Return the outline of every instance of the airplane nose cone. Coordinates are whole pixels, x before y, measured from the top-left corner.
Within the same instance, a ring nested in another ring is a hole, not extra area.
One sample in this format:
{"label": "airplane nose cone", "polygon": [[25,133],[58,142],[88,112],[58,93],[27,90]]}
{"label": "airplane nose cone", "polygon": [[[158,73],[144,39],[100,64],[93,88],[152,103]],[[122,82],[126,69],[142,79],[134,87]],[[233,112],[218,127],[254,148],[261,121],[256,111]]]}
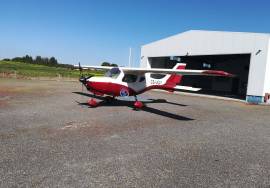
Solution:
{"label": "airplane nose cone", "polygon": [[80,77],[79,81],[85,85],[86,84],[88,79],[92,77],[92,75],[90,76],[86,76],[88,77],[82,76]]}
{"label": "airplane nose cone", "polygon": [[79,80],[81,83],[86,84],[86,82],[87,78],[85,77],[81,77]]}

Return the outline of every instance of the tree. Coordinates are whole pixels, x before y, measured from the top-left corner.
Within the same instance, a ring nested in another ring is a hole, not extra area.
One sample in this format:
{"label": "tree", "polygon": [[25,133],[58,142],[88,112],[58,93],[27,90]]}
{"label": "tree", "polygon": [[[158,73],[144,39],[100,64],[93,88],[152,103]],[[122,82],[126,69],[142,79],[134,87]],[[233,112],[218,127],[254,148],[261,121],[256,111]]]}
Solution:
{"label": "tree", "polygon": [[38,64],[42,64],[42,60],[41,56],[36,56],[35,63]]}
{"label": "tree", "polygon": [[112,67],[118,67],[118,65],[116,64],[111,64]]}
{"label": "tree", "polygon": [[19,62],[23,62],[23,58],[21,57],[16,57],[12,59],[12,61]]}
{"label": "tree", "polygon": [[110,66],[110,63],[106,62],[104,62],[100,65],[103,66]]}
{"label": "tree", "polygon": [[[60,64],[55,57],[49,57],[51,58],[46,57],[36,56],[36,58],[34,59],[30,56],[28,55],[26,55],[22,57],[16,57],[10,60],[6,58],[2,60],[5,61],[11,61],[27,63],[43,65],[57,67],[61,67],[65,68],[74,69],[74,66],[69,64]],[[106,66],[108,66],[107,64]]]}
{"label": "tree", "polygon": [[118,67],[118,65],[113,63],[112,64],[108,62],[104,62],[100,65],[103,66],[105,66]]}
{"label": "tree", "polygon": [[49,65],[49,58],[45,57],[43,57],[42,60],[42,64],[47,65]]}
{"label": "tree", "polygon": [[33,63],[33,58],[31,56],[27,55],[24,57],[23,58],[25,63]]}
{"label": "tree", "polygon": [[49,60],[49,65],[52,66],[56,66],[58,63],[56,58],[55,57],[51,57]]}

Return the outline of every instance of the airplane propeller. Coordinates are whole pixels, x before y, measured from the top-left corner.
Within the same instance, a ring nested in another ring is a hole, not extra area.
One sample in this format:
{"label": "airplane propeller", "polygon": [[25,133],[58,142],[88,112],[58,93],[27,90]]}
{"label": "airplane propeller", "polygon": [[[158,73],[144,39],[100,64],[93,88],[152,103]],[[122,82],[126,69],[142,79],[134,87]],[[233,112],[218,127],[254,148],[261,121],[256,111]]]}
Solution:
{"label": "airplane propeller", "polygon": [[87,76],[86,77],[83,73],[83,69],[80,64],[80,63],[79,61],[79,66],[80,76],[79,80],[82,84],[82,90],[83,92],[83,88],[86,83],[87,83],[87,79],[91,78],[93,75]]}
{"label": "airplane propeller", "polygon": [[79,66],[80,76],[79,80],[82,84],[82,91],[83,93],[83,89],[84,85],[83,87],[85,80],[83,73],[82,67],[81,66],[79,61]]}

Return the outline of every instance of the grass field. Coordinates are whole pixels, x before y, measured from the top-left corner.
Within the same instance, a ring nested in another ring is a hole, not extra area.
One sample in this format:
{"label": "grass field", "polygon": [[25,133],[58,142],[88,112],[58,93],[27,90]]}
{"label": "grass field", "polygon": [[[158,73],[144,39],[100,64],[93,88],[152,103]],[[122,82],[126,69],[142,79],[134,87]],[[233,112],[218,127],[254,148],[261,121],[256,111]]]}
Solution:
{"label": "grass field", "polygon": [[[52,67],[41,65],[27,64],[27,63],[8,61],[0,61],[0,73],[4,73],[8,75],[11,74],[16,74],[17,76],[26,77],[58,77],[59,75],[62,77],[67,77],[76,78],[80,77],[80,72],[77,70],[67,69],[69,68]],[[99,72],[89,71],[84,70],[84,74],[89,74],[97,76],[101,76],[105,73],[100,71]]]}

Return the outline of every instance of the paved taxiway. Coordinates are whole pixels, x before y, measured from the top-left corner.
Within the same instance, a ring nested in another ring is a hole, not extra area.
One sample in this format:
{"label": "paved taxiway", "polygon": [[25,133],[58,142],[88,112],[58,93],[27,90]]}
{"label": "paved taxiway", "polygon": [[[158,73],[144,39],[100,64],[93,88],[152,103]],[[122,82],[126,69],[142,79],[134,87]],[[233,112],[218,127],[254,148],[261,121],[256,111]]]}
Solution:
{"label": "paved taxiway", "polygon": [[80,95],[81,85],[76,82],[69,82],[17,80],[0,79],[0,187],[164,187],[270,187],[270,106],[257,106],[236,102],[152,92],[147,93],[142,97],[147,99],[147,107],[141,111],[132,111],[132,102],[119,101],[96,108],[88,108],[84,103],[89,97]]}

